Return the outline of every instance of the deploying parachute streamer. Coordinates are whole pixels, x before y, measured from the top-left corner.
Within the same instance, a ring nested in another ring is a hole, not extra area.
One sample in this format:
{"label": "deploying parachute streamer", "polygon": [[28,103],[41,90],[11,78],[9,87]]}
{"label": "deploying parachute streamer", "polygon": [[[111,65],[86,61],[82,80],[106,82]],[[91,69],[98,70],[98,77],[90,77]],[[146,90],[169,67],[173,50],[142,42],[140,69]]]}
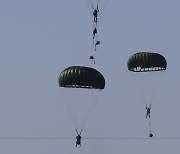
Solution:
{"label": "deploying parachute streamer", "polygon": [[147,52],[140,52],[135,54],[130,57],[127,63],[128,70],[132,72],[136,80],[135,81],[137,84],[137,86],[142,97],[146,106],[146,118],[149,118],[149,123],[150,133],[149,137],[152,137],[153,135],[151,132],[151,127],[150,116],[151,106],[154,97],[156,93],[161,80],[164,73],[167,67],[167,63],[165,58],[161,55],[157,53]]}
{"label": "deploying parachute streamer", "polygon": [[71,115],[75,127],[77,132],[77,134],[81,134],[82,131],[96,103],[99,96],[103,90],[105,86],[105,80],[102,74],[96,70],[92,68],[81,66],[73,66],[68,68],[67,68],[60,73],[59,78],[59,87],[61,87]]}
{"label": "deploying parachute streamer", "polygon": [[[100,44],[100,41],[98,37],[98,24],[100,16],[101,14],[102,16],[103,10],[106,6],[108,2],[108,0],[87,0],[90,7],[89,6],[90,13],[92,17],[93,27],[93,47],[95,52],[97,50],[97,46],[101,45]],[[90,59],[92,59],[91,57],[93,56],[90,56]],[[94,58],[93,60],[95,60]],[[94,63],[95,65],[95,62]]]}

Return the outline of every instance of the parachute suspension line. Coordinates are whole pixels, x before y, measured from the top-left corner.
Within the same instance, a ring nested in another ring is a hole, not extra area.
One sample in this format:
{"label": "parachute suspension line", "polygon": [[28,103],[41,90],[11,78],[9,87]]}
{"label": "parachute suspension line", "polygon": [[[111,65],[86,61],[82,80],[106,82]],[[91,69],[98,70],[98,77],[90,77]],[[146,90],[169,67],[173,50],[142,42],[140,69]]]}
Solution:
{"label": "parachute suspension line", "polygon": [[[156,73],[156,75],[155,74],[151,74],[151,75],[149,74],[151,77],[151,78],[155,77],[153,75],[157,76],[156,77],[155,80],[155,82],[150,81],[147,77],[148,76],[146,76],[148,72],[144,72],[146,73],[143,75],[141,73],[141,76],[137,76],[137,74],[135,74],[139,72],[135,72],[134,77],[135,78],[133,78],[136,85],[145,105],[150,106],[152,103],[158,91],[160,84],[161,81],[164,75],[165,70],[160,72],[150,72],[152,73]],[[146,90],[148,89],[147,85],[153,86],[149,88],[151,91]],[[148,79],[147,81],[145,80]],[[158,73],[160,74],[157,74]]]}
{"label": "parachute suspension line", "polygon": [[89,1],[91,5],[93,10],[96,9],[98,9],[99,5],[99,0],[96,0],[97,2],[95,5],[92,0],[89,0]]}
{"label": "parachute suspension line", "polygon": [[97,89],[90,89],[72,88],[62,88],[62,92],[68,108],[74,125],[76,131],[79,135],[82,132],[93,110],[100,95],[102,91]]}
{"label": "parachute suspension line", "polygon": [[[106,0],[106,1],[102,9],[101,8],[101,13],[99,17],[100,19],[102,15],[103,14],[105,9],[107,6],[109,2],[109,0]],[[99,5],[101,5],[100,2]]]}
{"label": "parachute suspension line", "polygon": [[[142,98],[145,105],[146,107],[148,105],[147,101],[145,97],[145,95],[142,88],[141,87],[136,75],[137,74],[133,74],[135,75],[135,78],[133,78],[137,87],[140,94]],[[141,80],[142,82],[142,79]]]}
{"label": "parachute suspension line", "polygon": [[76,130],[77,135],[81,135],[82,131],[82,128],[79,133],[77,129]]}
{"label": "parachute suspension line", "polygon": [[[64,101],[65,99],[67,103],[66,104],[70,112],[71,118],[73,122],[75,129],[76,127],[76,133],[77,131],[78,126],[75,121],[77,120],[77,116],[74,116],[74,113],[70,111],[73,110],[71,109],[76,107],[71,107],[70,101],[71,103],[71,101],[78,102],[77,98],[79,98],[74,95],[76,95],[75,92],[71,92],[70,89],[68,89],[62,88],[62,92],[64,99]],[[70,97],[68,96],[71,95],[72,97]],[[71,98],[72,98],[74,99],[72,100]]]}
{"label": "parachute suspension line", "polygon": [[[91,106],[88,106],[89,109],[90,107],[92,111],[93,111],[93,110],[100,95],[102,91],[103,90],[98,90],[97,92],[97,89],[95,89],[88,93],[87,97],[86,95],[87,100],[89,98],[93,98],[91,101],[95,103],[91,103]],[[89,118],[92,112],[91,112],[90,111],[87,115],[86,121],[88,121]],[[85,122],[82,124],[81,133],[84,128],[86,124],[86,122]],[[95,94],[96,92],[95,97],[94,96],[94,92]]]}
{"label": "parachute suspension line", "polygon": [[151,122],[149,117],[149,125],[150,135],[151,133]]}
{"label": "parachute suspension line", "polygon": [[160,76],[156,85],[156,89],[154,91],[154,93],[153,93],[149,103],[151,105],[153,101],[155,96],[156,96],[157,93],[162,79],[164,75],[165,71],[159,72],[160,74]]}
{"label": "parachute suspension line", "polygon": [[151,125],[150,118],[149,121],[149,129],[150,133],[149,131],[149,137],[152,138],[153,136]]}
{"label": "parachute suspension line", "polygon": [[81,136],[82,130],[81,128],[80,134]]}
{"label": "parachute suspension line", "polygon": [[90,0],[89,0],[89,4],[90,3],[93,10],[94,10],[94,6],[92,1]]}
{"label": "parachute suspension line", "polygon": [[77,136],[79,134],[77,128],[76,130]]}

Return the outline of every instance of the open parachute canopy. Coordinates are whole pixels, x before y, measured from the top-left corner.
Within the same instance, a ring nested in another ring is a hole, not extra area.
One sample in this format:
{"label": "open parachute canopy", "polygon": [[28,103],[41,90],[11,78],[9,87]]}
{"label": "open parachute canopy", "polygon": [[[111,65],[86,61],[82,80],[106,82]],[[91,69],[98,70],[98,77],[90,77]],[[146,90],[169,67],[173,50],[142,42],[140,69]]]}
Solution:
{"label": "open parachute canopy", "polygon": [[128,70],[134,72],[144,72],[155,71],[159,71],[166,70],[167,64],[166,59],[161,55],[157,53],[147,52],[140,52],[135,54],[130,57],[127,63]]}
{"label": "open parachute canopy", "polygon": [[81,66],[71,66],[62,71],[59,76],[59,87],[63,87],[78,88],[83,88],[100,89],[104,89],[105,85],[105,80],[102,74],[96,70],[92,68]]}
{"label": "open parachute canopy", "polygon": [[98,71],[92,68],[81,66],[72,66],[65,69],[60,73],[59,78],[59,87],[61,88],[62,92],[63,95],[68,106],[72,119],[73,122],[77,132],[81,133],[97,101],[100,95],[105,87],[105,80],[102,74]]}
{"label": "open parachute canopy", "polygon": [[161,55],[157,53],[149,52],[138,52],[130,57],[127,62],[127,66],[129,71],[134,73],[131,73],[135,80],[134,80],[136,84],[140,94],[146,107],[146,118],[147,118],[149,114],[149,130],[150,132],[149,137],[153,137],[153,135],[151,132],[151,127],[150,112],[153,101],[156,94],[161,81],[167,67],[167,63],[165,58]]}

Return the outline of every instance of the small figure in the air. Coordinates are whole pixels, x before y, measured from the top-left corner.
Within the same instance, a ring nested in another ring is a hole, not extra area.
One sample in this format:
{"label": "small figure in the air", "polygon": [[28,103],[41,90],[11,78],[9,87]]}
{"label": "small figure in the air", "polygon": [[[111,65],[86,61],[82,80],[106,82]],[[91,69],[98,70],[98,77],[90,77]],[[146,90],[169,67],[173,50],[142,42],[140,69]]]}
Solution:
{"label": "small figure in the air", "polygon": [[152,138],[153,136],[152,132],[151,134],[150,132],[149,137]]}
{"label": "small figure in the air", "polygon": [[94,65],[95,64],[95,60],[94,56],[90,56],[90,59],[94,61]]}
{"label": "small figure in the air", "polygon": [[94,45],[94,41],[96,34],[97,36],[97,28],[95,27],[93,31],[93,43]]}
{"label": "small figure in the air", "polygon": [[95,52],[97,47],[96,46],[99,45],[100,45],[100,41],[96,41],[95,46],[95,50]]}
{"label": "small figure in the air", "polygon": [[151,103],[149,107],[148,107],[146,103],[146,118],[149,116],[150,119],[151,106]]}
{"label": "small figure in the air", "polygon": [[78,144],[80,147],[81,145],[81,140],[82,138],[80,134],[79,133],[76,137],[76,148]]}
{"label": "small figure in the air", "polygon": [[96,9],[93,8],[94,12],[93,10],[94,21],[97,25],[98,15],[99,9],[98,8],[98,4]]}

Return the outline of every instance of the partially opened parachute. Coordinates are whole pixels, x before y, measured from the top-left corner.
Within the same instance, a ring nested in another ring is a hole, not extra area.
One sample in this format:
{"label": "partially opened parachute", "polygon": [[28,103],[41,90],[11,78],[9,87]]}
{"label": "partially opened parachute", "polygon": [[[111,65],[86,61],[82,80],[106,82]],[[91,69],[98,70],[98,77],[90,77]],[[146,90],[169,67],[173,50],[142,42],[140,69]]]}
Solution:
{"label": "partially opened parachute", "polygon": [[93,108],[100,94],[104,88],[105,86],[105,80],[102,74],[98,71],[92,68],[81,66],[73,66],[67,68],[60,73],[59,78],[59,86],[62,90],[69,109],[75,126],[76,130],[80,133],[84,127]]}
{"label": "partially opened parachute", "polygon": [[161,55],[159,53],[147,52],[138,52],[130,57],[127,63],[128,70],[132,72],[135,77],[136,80],[135,81],[137,84],[139,90],[144,100],[145,104],[149,105],[150,104],[151,104],[157,90],[160,82],[165,71],[167,67],[167,63],[165,58]]}

